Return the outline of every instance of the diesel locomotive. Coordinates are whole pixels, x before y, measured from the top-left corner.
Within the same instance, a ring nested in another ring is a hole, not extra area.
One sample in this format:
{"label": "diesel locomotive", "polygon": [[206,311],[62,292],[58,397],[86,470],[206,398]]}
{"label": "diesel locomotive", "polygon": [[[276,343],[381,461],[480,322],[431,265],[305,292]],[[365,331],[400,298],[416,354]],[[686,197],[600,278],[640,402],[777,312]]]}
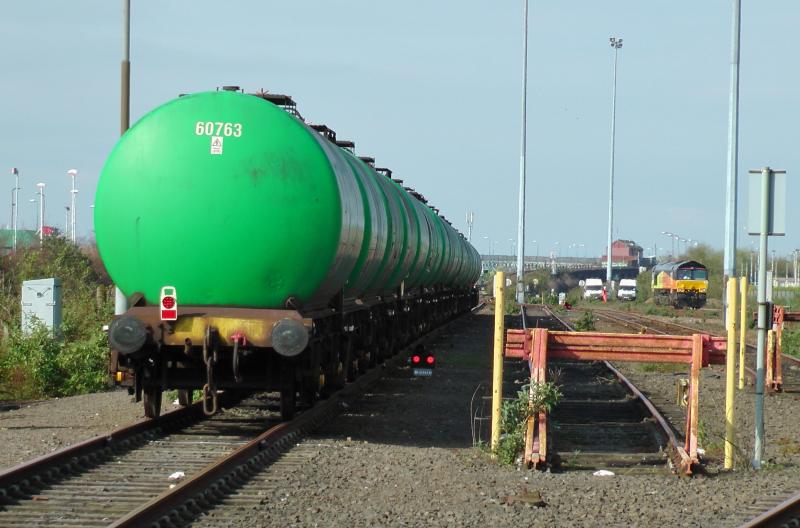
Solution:
{"label": "diesel locomotive", "polygon": [[98,250],[113,281],[128,299],[129,310],[113,319],[109,329],[110,369],[117,383],[128,386],[151,418],[159,415],[163,390],[177,389],[180,404],[189,405],[193,390],[202,390],[204,412],[216,412],[218,391],[280,391],[280,412],[285,420],[294,415],[297,397],[308,403],[338,388],[415,337],[476,304],[475,283],[481,272],[480,256],[471,244],[419,193],[402,185],[389,170],[375,167],[373,159],[355,156],[353,142],[339,141],[329,127],[305,123],[290,97],[266,93],[246,94],[235,88],[182,96],[148,113],[121,137],[102,169],[95,198],[95,230]]}
{"label": "diesel locomotive", "polygon": [[659,304],[667,304],[679,308],[686,307],[699,308],[705,305],[708,286],[708,270],[703,264],[692,260],[667,262],[656,265],[652,271],[652,289],[654,301]]}

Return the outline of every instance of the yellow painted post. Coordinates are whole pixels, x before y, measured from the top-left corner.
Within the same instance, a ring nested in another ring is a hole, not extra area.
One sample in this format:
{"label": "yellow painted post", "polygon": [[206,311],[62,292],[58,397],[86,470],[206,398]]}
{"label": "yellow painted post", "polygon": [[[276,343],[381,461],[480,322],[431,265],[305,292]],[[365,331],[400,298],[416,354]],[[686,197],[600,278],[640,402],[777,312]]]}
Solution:
{"label": "yellow painted post", "polygon": [[746,276],[742,276],[740,279],[740,297],[741,301],[740,322],[739,359],[739,389],[742,390],[745,386],[745,360],[746,340],[747,318],[747,301],[748,281]]}
{"label": "yellow painted post", "polygon": [[736,297],[737,293],[736,278],[732,277],[728,279],[727,292],[727,312],[726,316],[727,328],[726,372],[725,435],[724,460],[724,469],[733,469],[733,446],[735,434],[734,413],[735,380],[736,358],[735,354],[736,348]]}
{"label": "yellow painted post", "polygon": [[491,446],[492,458],[496,457],[496,450],[500,439],[502,391],[503,371],[504,335],[504,297],[505,279],[504,272],[498,271],[495,276],[494,283],[495,305],[495,318],[493,364],[492,410]]}

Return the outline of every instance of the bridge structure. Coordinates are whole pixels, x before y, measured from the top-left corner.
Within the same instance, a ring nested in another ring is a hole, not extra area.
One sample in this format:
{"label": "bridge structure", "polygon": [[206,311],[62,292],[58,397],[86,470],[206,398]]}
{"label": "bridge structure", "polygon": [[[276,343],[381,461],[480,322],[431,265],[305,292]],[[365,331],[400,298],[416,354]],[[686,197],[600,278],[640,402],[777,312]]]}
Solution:
{"label": "bridge structure", "polygon": [[[604,280],[606,276],[606,266],[596,258],[565,257],[526,256],[523,262],[525,272],[541,269],[547,269],[554,275],[559,275],[567,273],[579,280],[590,278],[600,278]],[[516,272],[517,266],[516,255],[481,255],[483,271],[500,270],[508,273]],[[637,266],[613,266],[612,271],[612,280],[617,281],[624,278],[636,278],[640,271]]]}

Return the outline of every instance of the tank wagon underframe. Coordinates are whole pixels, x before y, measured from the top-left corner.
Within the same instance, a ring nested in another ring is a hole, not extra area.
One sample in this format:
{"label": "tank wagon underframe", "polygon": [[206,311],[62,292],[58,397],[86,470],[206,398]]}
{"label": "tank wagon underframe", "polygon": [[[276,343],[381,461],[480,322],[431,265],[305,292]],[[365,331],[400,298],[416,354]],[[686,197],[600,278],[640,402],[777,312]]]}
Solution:
{"label": "tank wagon underframe", "polygon": [[[180,404],[189,404],[192,390],[203,390],[204,409],[208,414],[216,412],[216,391],[225,389],[279,391],[281,395],[281,415],[287,420],[294,414],[298,394],[302,403],[307,405],[352,381],[361,373],[397,352],[401,346],[457,315],[467,311],[477,303],[476,292],[471,289],[422,292],[386,302],[381,299],[344,305],[340,294],[328,309],[305,316],[296,310],[254,309],[196,306],[183,306],[177,321],[160,321],[159,306],[135,306],[124,315],[144,322],[147,335],[144,346],[130,355],[113,350],[109,370],[135,393],[137,401],[143,401],[147,417],[159,416],[163,391],[178,390]],[[299,322],[309,333],[308,345],[298,355],[291,357],[278,353],[273,346],[272,330],[278,323],[288,319]]]}

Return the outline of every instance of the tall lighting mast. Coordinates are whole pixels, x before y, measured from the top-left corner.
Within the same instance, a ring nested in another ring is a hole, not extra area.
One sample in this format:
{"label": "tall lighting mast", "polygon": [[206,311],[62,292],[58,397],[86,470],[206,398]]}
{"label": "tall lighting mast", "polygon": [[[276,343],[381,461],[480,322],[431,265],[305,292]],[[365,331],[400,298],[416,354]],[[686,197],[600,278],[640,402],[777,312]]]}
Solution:
{"label": "tall lighting mast", "polygon": [[75,187],[75,178],[79,172],[75,169],[71,169],[67,172],[71,179],[71,197],[70,220],[70,233],[72,242],[75,243],[76,241],[76,197],[77,191]]}
{"label": "tall lighting mast", "polygon": [[17,250],[18,229],[19,229],[18,221],[19,211],[18,195],[19,187],[19,170],[15,167],[11,169],[11,171],[15,178],[15,184],[12,196],[12,210],[13,232],[13,251]]}
{"label": "tall lighting mast", "polygon": [[[121,65],[121,83],[120,120],[121,136],[129,129],[130,101],[130,0],[122,0],[123,6],[123,59]],[[127,311],[127,299],[119,287],[115,287],[115,315],[121,315]]]}
{"label": "tall lighting mast", "polygon": [[732,0],[732,8],[733,12],[732,21],[730,75],[729,116],[726,195],[725,232],[723,264],[723,320],[727,315],[727,295],[726,291],[728,278],[736,276],[736,264],[735,260],[736,250],[737,194],[738,138],[739,82],[740,43],[741,25],[740,21],[741,9],[741,0]]}
{"label": "tall lighting mast", "polygon": [[517,250],[516,299],[519,304],[524,303],[524,287],[523,283],[524,269],[524,249],[525,215],[526,159],[526,119],[527,71],[528,16],[528,0],[524,0],[524,19],[522,89],[522,113],[520,159],[519,194]]}
{"label": "tall lighting mast", "polygon": [[606,280],[609,291],[611,290],[612,270],[612,241],[613,219],[613,194],[615,163],[615,121],[616,99],[617,69],[617,63],[618,51],[622,46],[624,40],[610,37],[610,44],[614,51],[612,99],[611,134],[611,148],[610,165],[609,188],[608,226],[607,247],[607,270]]}

